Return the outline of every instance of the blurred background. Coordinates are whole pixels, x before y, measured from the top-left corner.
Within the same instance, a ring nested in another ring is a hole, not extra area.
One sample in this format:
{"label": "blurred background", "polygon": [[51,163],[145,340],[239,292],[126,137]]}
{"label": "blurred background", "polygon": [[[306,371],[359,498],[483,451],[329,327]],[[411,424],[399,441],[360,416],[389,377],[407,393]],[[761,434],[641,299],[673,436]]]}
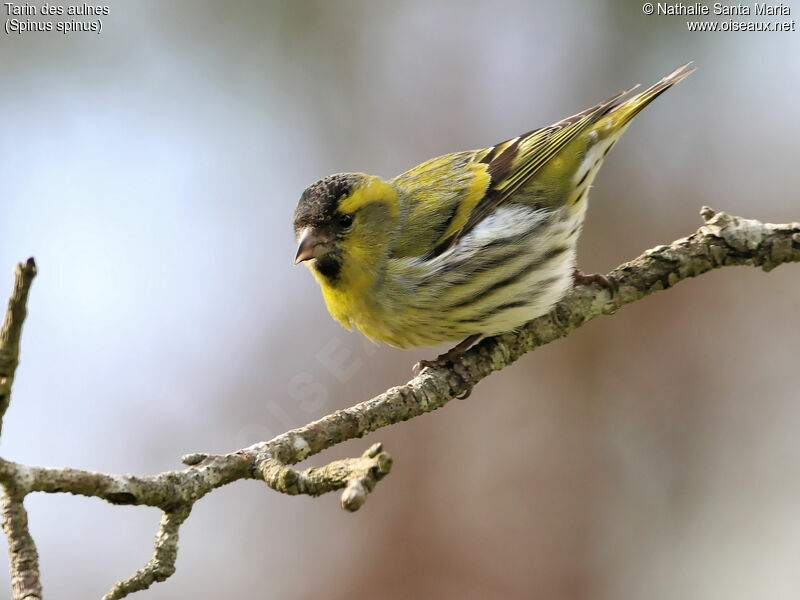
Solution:
{"label": "blurred background", "polygon": [[[440,349],[405,352],[373,345],[333,323],[310,273],[293,266],[292,212],[303,188],[328,173],[356,170],[391,177],[434,155],[488,145],[577,112],[639,81],[647,86],[689,59],[700,69],[644,111],[606,162],[596,182],[579,252],[582,270],[604,272],[652,247],[692,233],[703,205],[768,222],[800,220],[797,136],[800,129],[800,33],[689,33],[685,17],[645,16],[640,3],[627,1],[491,2],[162,2],[112,3],[101,33],[0,35],[0,297],[8,297],[13,264],[33,254],[41,270],[31,294],[17,381],[0,443],[2,457],[29,463],[144,474],[179,468],[184,452],[226,452],[273,436],[408,380],[412,363]],[[337,494],[315,499],[282,496],[255,482],[239,482],[202,499],[183,528],[176,576],[140,595],[144,598],[543,598],[576,599],[797,598],[800,593],[800,389],[798,385],[800,264],[767,273],[747,268],[726,268],[649,297],[535,352],[480,384],[469,400],[341,446],[308,461],[307,466],[358,454],[378,440],[395,456],[394,470],[356,515],[341,511]],[[63,495],[35,495],[26,500],[48,597],[95,598],[149,560],[159,512]],[[8,574],[2,570],[0,599],[8,594]]]}

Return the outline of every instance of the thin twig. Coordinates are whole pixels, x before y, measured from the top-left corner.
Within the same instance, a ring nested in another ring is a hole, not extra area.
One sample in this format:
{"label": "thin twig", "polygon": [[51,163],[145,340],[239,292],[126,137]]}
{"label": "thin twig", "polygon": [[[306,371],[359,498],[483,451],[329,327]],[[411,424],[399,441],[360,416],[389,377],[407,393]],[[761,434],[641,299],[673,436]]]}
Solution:
{"label": "thin twig", "polygon": [[103,596],[103,600],[118,600],[134,592],[146,589],[155,582],[160,582],[165,580],[175,572],[175,564],[177,557],[178,548],[179,526],[188,518],[192,506],[183,506],[170,512],[163,512],[155,543],[154,554],[148,563],[128,578],[115,584],[107,594]]}
{"label": "thin twig", "polygon": [[10,403],[10,396],[15,373],[19,360],[19,346],[22,328],[27,312],[27,298],[31,283],[37,272],[33,258],[29,258],[25,264],[20,263],[16,266],[14,284],[3,323],[0,329],[0,432],[2,429],[3,419]]}

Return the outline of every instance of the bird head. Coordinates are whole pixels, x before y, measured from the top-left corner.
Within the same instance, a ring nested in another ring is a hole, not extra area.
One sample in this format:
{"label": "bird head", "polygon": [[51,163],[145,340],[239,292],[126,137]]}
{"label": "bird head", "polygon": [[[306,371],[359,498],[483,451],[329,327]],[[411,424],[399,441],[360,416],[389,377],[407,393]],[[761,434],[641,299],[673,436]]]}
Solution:
{"label": "bird head", "polygon": [[302,194],[295,211],[294,222],[295,235],[298,242],[295,264],[305,262],[331,285],[346,275],[366,271],[374,267],[384,258],[393,224],[399,210],[397,193],[393,186],[377,177],[356,173],[345,173],[328,176],[309,186]]}

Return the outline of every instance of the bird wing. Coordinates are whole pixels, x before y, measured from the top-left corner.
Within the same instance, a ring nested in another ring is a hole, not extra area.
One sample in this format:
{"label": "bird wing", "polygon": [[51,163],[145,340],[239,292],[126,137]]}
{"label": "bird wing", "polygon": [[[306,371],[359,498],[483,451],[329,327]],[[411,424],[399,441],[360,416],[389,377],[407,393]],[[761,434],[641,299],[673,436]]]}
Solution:
{"label": "bird wing", "polygon": [[450,154],[431,159],[394,178],[391,183],[401,192],[404,201],[401,232],[391,251],[392,258],[415,257],[432,258],[442,254],[528,181],[572,140],[614,106],[631,89],[619,93],[600,104],[548,127],[534,130],[486,149]]}
{"label": "bird wing", "polygon": [[452,246],[461,238],[529,181],[552,159],[573,140],[615,107],[620,99],[638,86],[634,86],[617,94],[593,107],[544,128],[533,130],[488,149],[483,157],[479,159],[485,166],[491,181],[484,195],[476,204],[462,227],[437,245],[433,255],[440,254]]}
{"label": "bird wing", "polygon": [[[405,205],[401,241],[392,250],[392,256],[434,258],[447,250],[485,218],[527,184],[564,149],[581,134],[594,126],[601,127],[605,116],[614,121],[608,125],[618,132],[645,106],[661,93],[693,72],[686,63],[643,92],[627,100],[621,99],[639,86],[633,86],[590,108],[547,127],[536,129],[486,149],[447,155],[430,160],[395,178],[392,182],[402,193]],[[557,203],[560,195],[556,194],[552,201]]]}
{"label": "bird wing", "polygon": [[391,258],[421,257],[428,254],[446,240],[451,238],[465,226],[472,212],[487,192],[491,179],[486,164],[479,161],[489,152],[485,149],[451,154],[431,159],[394,178],[392,182],[402,198],[400,232],[391,249]]}
{"label": "bird wing", "polygon": [[439,254],[450,247],[523,186],[574,139],[613,112],[612,128],[616,131],[623,129],[635,115],[662,93],[692,73],[694,68],[686,69],[693,63],[689,62],[679,67],[643,92],[627,100],[621,99],[638,87],[638,84],[613,96],[597,105],[545,128],[534,130],[490,148],[480,162],[486,163],[491,182],[485,195],[471,212],[469,218],[461,229],[437,248]]}

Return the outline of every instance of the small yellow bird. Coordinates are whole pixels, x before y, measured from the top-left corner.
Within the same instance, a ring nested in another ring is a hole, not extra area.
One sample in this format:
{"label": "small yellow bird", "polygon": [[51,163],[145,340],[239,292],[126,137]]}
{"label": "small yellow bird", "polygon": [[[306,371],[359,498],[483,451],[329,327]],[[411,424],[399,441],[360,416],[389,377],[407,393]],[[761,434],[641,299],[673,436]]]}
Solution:
{"label": "small yellow bird", "polygon": [[390,180],[359,173],[345,173],[327,176],[304,190],[294,214],[294,230],[299,243],[295,261],[308,265],[320,284],[329,313],[346,328],[356,327],[366,336],[402,349],[464,339],[453,350],[424,365],[443,364],[468,348],[477,338],[508,332],[549,311],[573,285],[606,279],[601,276],[585,276],[575,268],[576,245],[586,210],[588,192],[602,162],[632,120],[652,100],[695,70],[686,64],[637,96],[622,100],[637,85],[581,113],[485,149],[454,153],[431,159]]}

